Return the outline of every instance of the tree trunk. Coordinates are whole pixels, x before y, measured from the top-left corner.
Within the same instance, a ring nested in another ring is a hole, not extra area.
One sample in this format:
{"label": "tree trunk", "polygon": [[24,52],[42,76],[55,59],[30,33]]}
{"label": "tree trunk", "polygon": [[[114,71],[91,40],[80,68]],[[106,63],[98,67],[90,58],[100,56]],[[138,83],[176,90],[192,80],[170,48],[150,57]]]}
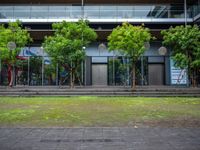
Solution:
{"label": "tree trunk", "polygon": [[10,72],[10,76],[9,87],[12,87],[13,86],[14,76],[14,69],[11,65],[7,66],[10,68],[8,69]]}
{"label": "tree trunk", "polygon": [[132,90],[135,90],[136,87],[135,80],[136,82],[135,77],[135,62],[133,62],[132,67]]}
{"label": "tree trunk", "polygon": [[73,84],[72,82],[73,78],[72,80],[73,76],[72,73],[72,68],[70,68],[70,88],[72,88],[72,84]]}
{"label": "tree trunk", "polygon": [[70,70],[70,88],[74,88],[74,79],[75,81],[74,74],[74,69],[72,67]]}
{"label": "tree trunk", "polygon": [[72,88],[74,88],[75,76],[74,70],[72,70]]}

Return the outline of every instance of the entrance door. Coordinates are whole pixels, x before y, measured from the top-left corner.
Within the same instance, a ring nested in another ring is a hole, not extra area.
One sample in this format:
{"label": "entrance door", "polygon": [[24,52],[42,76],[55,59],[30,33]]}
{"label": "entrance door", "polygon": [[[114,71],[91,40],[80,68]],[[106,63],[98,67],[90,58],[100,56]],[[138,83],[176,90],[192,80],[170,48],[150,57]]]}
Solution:
{"label": "entrance door", "polygon": [[92,85],[107,85],[107,64],[92,64]]}
{"label": "entrance door", "polygon": [[164,64],[150,64],[148,65],[148,69],[149,75],[148,73],[149,79],[149,85],[164,85]]}

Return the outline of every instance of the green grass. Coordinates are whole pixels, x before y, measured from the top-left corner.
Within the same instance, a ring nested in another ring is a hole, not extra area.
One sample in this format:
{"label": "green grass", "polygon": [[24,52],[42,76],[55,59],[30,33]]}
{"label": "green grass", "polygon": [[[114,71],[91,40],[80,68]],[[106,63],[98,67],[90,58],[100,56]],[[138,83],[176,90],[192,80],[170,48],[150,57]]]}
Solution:
{"label": "green grass", "polygon": [[6,126],[35,127],[58,127],[99,126],[133,126],[137,124],[149,124],[157,122],[165,122],[167,123],[171,121],[178,122],[189,122],[194,121],[200,122],[200,98],[164,98],[124,97],[89,97],[83,96],[85,97],[33,97],[29,98],[25,97],[0,97],[0,127]]}

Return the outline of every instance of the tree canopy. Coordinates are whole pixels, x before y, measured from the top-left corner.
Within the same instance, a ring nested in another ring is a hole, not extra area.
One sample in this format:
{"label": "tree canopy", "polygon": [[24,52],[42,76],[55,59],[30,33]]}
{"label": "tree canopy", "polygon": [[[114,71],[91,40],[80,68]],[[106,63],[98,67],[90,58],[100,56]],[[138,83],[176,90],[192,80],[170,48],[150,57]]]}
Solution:
{"label": "tree canopy", "polygon": [[122,54],[128,57],[132,62],[132,87],[135,88],[135,64],[139,57],[144,53],[146,49],[145,46],[145,42],[149,42],[150,41],[152,37],[148,28],[146,28],[142,25],[143,26],[134,26],[126,22],[127,23],[123,23],[122,26],[120,26],[116,27],[108,37],[108,46],[110,51],[118,51]]}
{"label": "tree canopy", "polygon": [[185,26],[181,26],[171,27],[167,30],[163,30],[161,33],[163,36],[163,40],[164,38],[163,44],[167,46],[170,46],[172,50],[171,49],[171,54],[172,58],[174,61],[176,66],[182,68],[188,68],[188,72],[190,77],[192,77],[192,73],[194,75],[196,71],[200,68],[200,30],[198,26],[197,25],[191,26],[192,25],[189,25]]}
{"label": "tree canopy", "polygon": [[[27,44],[32,41],[30,35],[26,29],[22,29],[22,24],[18,21],[16,22],[10,22],[9,21],[8,26],[6,29],[5,25],[0,25],[0,57],[2,61],[6,61],[9,64],[13,64],[15,63],[20,52],[22,48],[26,46],[26,44]],[[14,50],[10,50],[7,45],[8,45],[9,42],[13,42],[16,44],[16,48]]]}
{"label": "tree canopy", "polygon": [[[13,67],[18,63],[15,62],[20,61],[17,57],[19,54],[22,48],[26,46],[26,44],[27,44],[32,41],[30,35],[27,30],[22,28],[22,24],[18,21],[14,22],[10,22],[8,23],[8,27],[5,27],[5,25],[0,25],[0,57],[1,61],[6,62],[8,65],[8,72],[10,73],[9,86],[13,86],[14,71]],[[13,49],[11,50],[8,45],[10,43],[14,44]]]}
{"label": "tree canopy", "polygon": [[60,65],[64,65],[68,67],[72,75],[75,73],[76,69],[85,58],[85,50],[82,48],[87,46],[90,42],[94,41],[97,37],[97,35],[95,31],[89,27],[88,22],[83,20],[79,20],[78,22],[68,22],[64,21],[60,23],[53,23],[52,27],[54,31],[55,31],[53,36],[45,37],[45,42],[44,40],[43,46],[45,50],[49,55],[54,63],[58,63]]}
{"label": "tree canopy", "polygon": [[120,26],[116,27],[108,37],[108,46],[110,51],[116,50],[132,59],[133,61],[137,61],[138,58],[144,53],[146,49],[145,46],[145,42],[149,42],[151,39],[151,35],[149,29],[144,27],[145,26],[134,26],[128,23],[123,23],[122,26]]}
{"label": "tree canopy", "polygon": [[174,57],[172,57],[175,62],[176,66],[180,67],[181,68],[185,68],[189,66],[192,68],[199,67],[200,67],[200,31],[198,26],[196,25],[192,26],[190,25],[185,26],[181,26],[171,27],[167,30],[163,30],[161,33],[163,36],[164,41],[163,42],[164,45],[169,46],[172,48],[171,55]]}

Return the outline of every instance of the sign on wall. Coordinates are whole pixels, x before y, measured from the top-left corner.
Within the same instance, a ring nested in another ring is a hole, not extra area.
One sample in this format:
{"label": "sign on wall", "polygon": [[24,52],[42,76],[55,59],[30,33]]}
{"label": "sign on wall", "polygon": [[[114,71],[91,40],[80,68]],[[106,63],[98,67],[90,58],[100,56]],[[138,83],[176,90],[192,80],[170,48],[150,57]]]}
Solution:
{"label": "sign on wall", "polygon": [[177,84],[179,85],[183,84],[187,84],[187,69],[181,69],[177,67],[175,67],[174,62],[171,58],[170,60],[170,64],[171,78],[171,84]]}

